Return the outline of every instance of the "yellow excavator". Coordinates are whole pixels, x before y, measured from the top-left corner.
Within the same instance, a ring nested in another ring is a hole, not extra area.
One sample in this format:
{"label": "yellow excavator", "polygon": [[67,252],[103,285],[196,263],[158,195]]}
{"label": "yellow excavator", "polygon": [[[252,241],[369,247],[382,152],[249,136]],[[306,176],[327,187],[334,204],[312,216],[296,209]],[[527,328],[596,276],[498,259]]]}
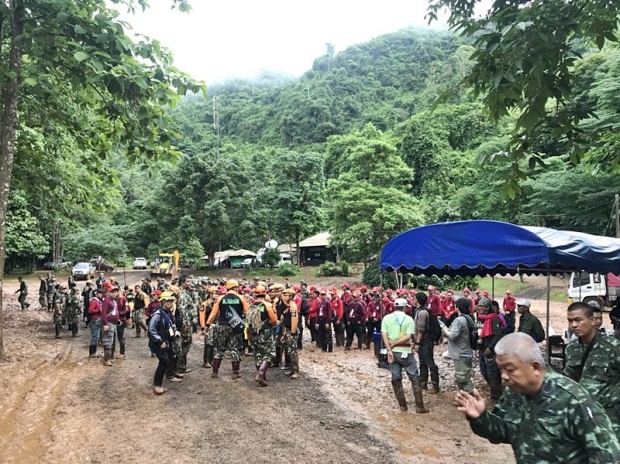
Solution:
{"label": "yellow excavator", "polygon": [[180,255],[178,250],[176,250],[172,253],[160,253],[154,269],[150,274],[151,279],[163,278],[167,280],[173,279],[176,275],[179,269],[179,259]]}

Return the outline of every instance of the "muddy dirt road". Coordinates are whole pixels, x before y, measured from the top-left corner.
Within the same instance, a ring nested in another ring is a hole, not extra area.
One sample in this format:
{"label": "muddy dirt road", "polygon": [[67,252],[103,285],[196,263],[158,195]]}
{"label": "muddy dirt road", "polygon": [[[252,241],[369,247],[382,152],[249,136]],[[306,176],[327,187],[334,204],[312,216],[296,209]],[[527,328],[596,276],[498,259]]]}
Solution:
{"label": "muddy dirt road", "polygon": [[[5,342],[9,360],[1,365],[0,387],[3,393],[0,399],[0,463],[151,463],[163,459],[181,463],[213,462],[218,463],[256,462],[345,463],[514,463],[510,447],[492,444],[472,434],[464,418],[451,404],[454,392],[451,365],[441,360],[443,394],[425,396],[431,414],[400,413],[392,394],[388,371],[377,368],[371,352],[357,350],[328,354],[311,350],[309,340],[299,358],[303,377],[295,382],[276,369],[269,370],[269,388],[260,388],[255,384],[251,357],[242,358],[242,380],[230,380],[230,363],[225,359],[219,379],[210,379],[210,370],[201,368],[203,336],[195,335],[188,363],[194,370],[180,383],[168,384],[169,392],[159,398],[152,394],[151,383],[157,360],[149,357],[145,339],[131,338],[131,331],[127,332],[127,359],[116,361],[112,368],[104,368],[99,360],[87,360],[88,331],[81,324],[79,337],[71,338],[69,331],[57,340],[54,336],[50,313],[31,310],[21,312],[12,293],[18,287],[10,281],[5,286]],[[554,302],[552,323],[560,329],[563,323],[565,306]],[[31,308],[37,307],[34,282],[29,297]],[[535,301],[534,313],[543,311],[544,303]],[[435,359],[441,359],[442,347],[437,347]],[[408,402],[413,403],[411,391],[407,389]],[[487,393],[478,376],[477,385]]]}

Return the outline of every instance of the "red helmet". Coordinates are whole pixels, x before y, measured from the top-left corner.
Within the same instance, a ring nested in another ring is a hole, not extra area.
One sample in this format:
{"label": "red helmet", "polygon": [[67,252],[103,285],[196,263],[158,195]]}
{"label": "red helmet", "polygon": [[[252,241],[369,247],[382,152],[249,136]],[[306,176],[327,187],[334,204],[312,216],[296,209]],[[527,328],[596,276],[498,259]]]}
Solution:
{"label": "red helmet", "polygon": [[436,288],[432,285],[428,285],[427,290],[430,291],[434,291],[435,289]]}
{"label": "red helmet", "polygon": [[349,289],[350,287],[348,283],[345,282],[341,284],[341,288],[345,289]]}
{"label": "red helmet", "polygon": [[364,285],[363,284],[360,288],[360,291],[363,292],[367,292],[368,288]]}

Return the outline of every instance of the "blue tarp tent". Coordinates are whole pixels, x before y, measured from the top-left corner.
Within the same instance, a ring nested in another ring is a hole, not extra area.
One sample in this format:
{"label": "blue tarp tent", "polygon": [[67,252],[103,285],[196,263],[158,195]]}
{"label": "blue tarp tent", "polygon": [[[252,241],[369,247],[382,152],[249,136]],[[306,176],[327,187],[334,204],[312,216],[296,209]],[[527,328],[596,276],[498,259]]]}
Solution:
{"label": "blue tarp tent", "polygon": [[620,239],[538,227],[521,226],[497,221],[475,220],[427,225],[404,232],[388,241],[381,254],[380,266],[382,270],[409,272],[417,275],[462,276],[509,274],[552,274],[576,271],[620,273]]}

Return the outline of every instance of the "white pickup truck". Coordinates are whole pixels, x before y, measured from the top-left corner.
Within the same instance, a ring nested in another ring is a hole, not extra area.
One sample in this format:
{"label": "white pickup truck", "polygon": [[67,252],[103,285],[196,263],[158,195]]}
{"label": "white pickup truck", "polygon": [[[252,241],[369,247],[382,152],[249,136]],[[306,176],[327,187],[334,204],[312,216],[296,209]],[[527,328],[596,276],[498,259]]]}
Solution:
{"label": "white pickup truck", "polygon": [[572,273],[568,291],[568,297],[574,302],[583,302],[601,309],[613,307],[620,296],[620,276],[610,273],[606,274],[581,272],[583,273]]}

